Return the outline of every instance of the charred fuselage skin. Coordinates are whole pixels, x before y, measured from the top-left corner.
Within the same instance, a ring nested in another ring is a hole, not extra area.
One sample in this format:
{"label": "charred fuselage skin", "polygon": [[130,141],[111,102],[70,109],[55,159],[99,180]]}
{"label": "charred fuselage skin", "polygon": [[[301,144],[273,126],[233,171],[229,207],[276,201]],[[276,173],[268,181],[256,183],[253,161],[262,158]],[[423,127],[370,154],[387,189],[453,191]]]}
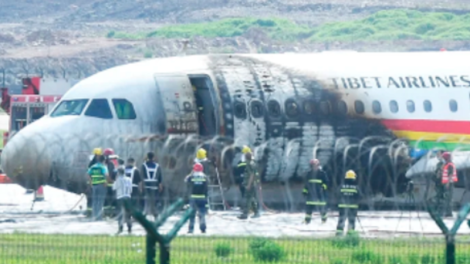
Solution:
{"label": "charred fuselage skin", "polygon": [[[404,172],[390,173],[394,171],[391,161],[385,158],[387,152],[379,148],[373,157],[373,168],[368,166],[371,160],[370,151],[374,147],[392,142],[396,137],[376,119],[353,115],[345,102],[344,95],[312,77],[297,71],[250,58],[232,56],[228,58],[214,58],[212,62],[218,89],[221,96],[222,116],[229,117],[225,119],[225,136],[234,139],[240,145],[245,144],[256,148],[255,156],[262,171],[262,179],[264,183],[281,182],[290,182],[291,187],[300,182],[309,168],[309,160],[314,157],[320,160],[324,169],[331,175],[334,186],[340,183],[346,170],[353,169],[358,172],[361,182],[371,195],[382,193],[389,196],[393,194],[392,186],[402,186],[405,179]],[[295,196],[300,200],[300,187],[297,185]],[[275,201],[266,196],[265,201],[275,203]],[[357,150],[359,143],[361,148],[360,156]],[[343,151],[349,146],[348,152]],[[400,187],[395,190],[401,192]]]}

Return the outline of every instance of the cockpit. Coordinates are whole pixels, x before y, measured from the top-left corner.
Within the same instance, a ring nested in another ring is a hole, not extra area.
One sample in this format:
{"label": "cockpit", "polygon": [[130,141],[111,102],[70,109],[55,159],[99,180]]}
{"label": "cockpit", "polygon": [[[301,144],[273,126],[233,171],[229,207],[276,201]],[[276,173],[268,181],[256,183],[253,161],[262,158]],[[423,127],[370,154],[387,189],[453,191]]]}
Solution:
{"label": "cockpit", "polygon": [[[85,116],[98,118],[105,119],[113,119],[113,115],[108,99],[102,98],[97,99],[93,99],[89,103],[90,99],[79,99],[63,100],[51,114],[50,117],[71,116],[80,116],[83,112]],[[132,103],[126,99],[120,99],[116,98],[110,100],[115,112],[117,119],[124,120],[129,120],[136,119],[137,116]]]}

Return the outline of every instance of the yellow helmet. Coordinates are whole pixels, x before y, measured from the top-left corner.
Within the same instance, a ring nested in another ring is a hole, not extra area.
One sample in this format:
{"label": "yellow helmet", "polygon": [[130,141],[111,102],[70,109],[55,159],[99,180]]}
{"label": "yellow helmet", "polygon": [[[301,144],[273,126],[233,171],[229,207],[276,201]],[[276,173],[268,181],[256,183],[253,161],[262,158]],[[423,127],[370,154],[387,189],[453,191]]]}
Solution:
{"label": "yellow helmet", "polygon": [[356,179],[356,173],[352,170],[348,170],[346,173],[345,178],[348,179]]}
{"label": "yellow helmet", "polygon": [[100,148],[96,148],[93,150],[93,154],[96,155],[102,155],[102,149]]}
{"label": "yellow helmet", "polygon": [[206,158],[206,150],[202,148],[200,148],[197,152],[197,159],[202,159]]}
{"label": "yellow helmet", "polygon": [[250,153],[252,152],[250,148],[249,147],[245,145],[244,147],[243,145],[242,152],[243,154]]}

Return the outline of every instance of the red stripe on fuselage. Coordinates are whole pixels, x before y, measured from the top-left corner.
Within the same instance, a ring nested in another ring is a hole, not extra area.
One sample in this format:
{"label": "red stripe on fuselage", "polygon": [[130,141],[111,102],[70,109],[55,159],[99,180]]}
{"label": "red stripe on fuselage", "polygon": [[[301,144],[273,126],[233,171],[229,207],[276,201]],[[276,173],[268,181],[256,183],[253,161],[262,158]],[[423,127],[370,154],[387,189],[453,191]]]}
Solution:
{"label": "red stripe on fuselage", "polygon": [[389,129],[394,130],[417,131],[426,132],[445,133],[454,134],[470,134],[470,121],[454,121],[432,120],[413,120],[398,119],[394,120],[384,120],[380,121]]}

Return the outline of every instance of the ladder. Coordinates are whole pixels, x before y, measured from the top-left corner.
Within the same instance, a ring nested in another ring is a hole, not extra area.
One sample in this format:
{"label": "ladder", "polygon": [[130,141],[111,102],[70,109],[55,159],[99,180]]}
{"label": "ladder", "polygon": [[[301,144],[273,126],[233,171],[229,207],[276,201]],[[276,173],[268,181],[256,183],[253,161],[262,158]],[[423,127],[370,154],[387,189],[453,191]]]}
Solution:
{"label": "ladder", "polygon": [[[215,167],[216,177],[211,177],[210,182],[208,186],[208,201],[210,210],[214,210],[215,205],[222,205],[224,211],[227,210],[226,205],[223,189],[220,179],[220,176],[217,167]],[[216,200],[219,200],[219,202],[216,202]],[[220,199],[216,199],[219,198],[220,195]]]}

